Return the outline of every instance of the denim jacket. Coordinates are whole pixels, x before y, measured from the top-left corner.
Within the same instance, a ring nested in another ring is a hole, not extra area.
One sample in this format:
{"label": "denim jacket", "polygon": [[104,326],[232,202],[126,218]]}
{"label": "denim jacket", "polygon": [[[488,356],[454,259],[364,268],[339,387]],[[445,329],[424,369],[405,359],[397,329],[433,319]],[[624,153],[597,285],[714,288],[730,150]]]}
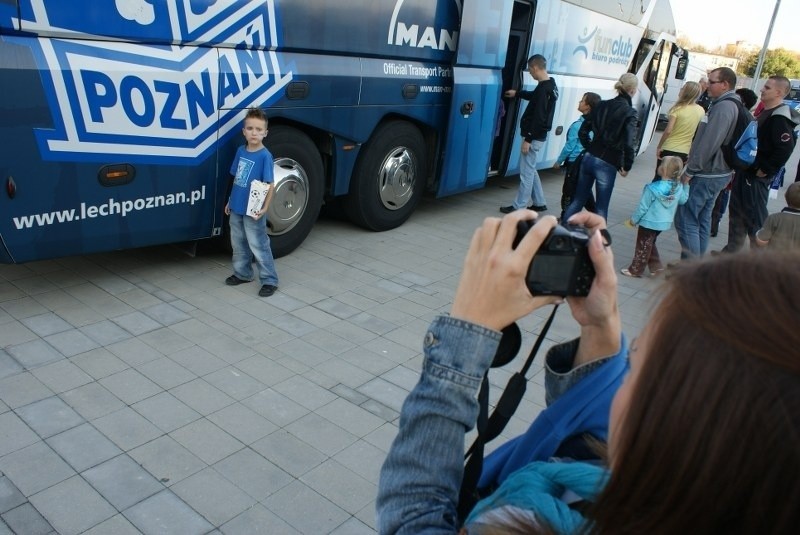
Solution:
{"label": "denim jacket", "polygon": [[[376,504],[378,533],[456,533],[459,527],[456,511],[464,464],[464,434],[475,425],[478,412],[477,394],[483,376],[490,365],[501,337],[499,332],[447,316],[440,316],[433,321],[424,340],[425,357],[420,380],[405,401],[401,412],[399,432],[382,467]],[[547,371],[546,386],[549,400],[598,369],[597,365],[587,365],[575,370],[574,374]],[[563,347],[574,355],[577,345],[575,341],[550,349],[547,361]],[[624,359],[624,338],[622,348],[616,357]],[[557,360],[564,360],[562,354]]]}

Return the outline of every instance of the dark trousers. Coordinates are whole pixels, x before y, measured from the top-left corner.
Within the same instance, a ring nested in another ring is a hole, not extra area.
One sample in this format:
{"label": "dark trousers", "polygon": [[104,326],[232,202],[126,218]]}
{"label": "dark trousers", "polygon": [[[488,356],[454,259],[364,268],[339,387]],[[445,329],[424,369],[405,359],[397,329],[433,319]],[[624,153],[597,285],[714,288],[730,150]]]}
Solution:
{"label": "dark trousers", "polygon": [[[578,180],[578,176],[582,155],[572,162],[567,161],[564,166],[565,172],[564,182],[562,187],[561,206],[561,215],[559,219],[563,219],[566,208],[572,201],[575,195]],[[593,194],[590,193],[588,198],[585,204],[585,208],[591,212],[595,212],[595,202]]]}
{"label": "dark trousers", "polygon": [[661,164],[663,158],[667,156],[675,156],[680,157],[684,164],[685,165],[688,159],[688,154],[666,150],[662,150],[661,154],[661,158],[657,158],[655,174],[653,181],[654,182],[662,179],[661,178],[658,173],[658,169]]}
{"label": "dark trousers", "polygon": [[711,228],[710,236],[717,237],[719,226],[720,221],[726,210],[728,205],[730,195],[730,191],[727,187],[718,194],[712,211]]}
{"label": "dark trousers", "polygon": [[767,205],[770,185],[773,177],[757,178],[752,171],[742,171],[736,173],[732,186],[729,209],[729,225],[728,242],[724,249],[725,252],[736,252],[744,246],[745,238],[749,236],[751,247],[755,247],[755,234],[761,228],[768,215]]}
{"label": "dark trousers", "polygon": [[656,246],[656,240],[661,231],[658,231],[639,226],[638,229],[634,255],[628,270],[634,275],[641,276],[646,266],[652,275],[663,269],[658,250]]}

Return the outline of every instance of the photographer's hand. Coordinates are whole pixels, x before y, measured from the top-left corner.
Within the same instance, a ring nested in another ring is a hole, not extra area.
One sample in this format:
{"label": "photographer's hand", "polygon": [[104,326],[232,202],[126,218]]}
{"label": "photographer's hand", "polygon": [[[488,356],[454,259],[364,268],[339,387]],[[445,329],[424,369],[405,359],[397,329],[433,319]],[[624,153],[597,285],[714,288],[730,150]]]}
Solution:
{"label": "photographer's hand", "polygon": [[451,312],[452,316],[496,330],[500,330],[514,321],[547,304],[561,302],[559,297],[533,297],[524,282],[530,262],[551,229],[557,225],[557,219],[552,216],[542,216],[521,241],[515,250],[511,247],[517,232],[518,221],[534,219],[537,213],[527,210],[517,210],[501,219],[488,217],[475,232],[465,259],[463,270]]}
{"label": "photographer's hand", "polygon": [[610,247],[604,244],[603,238],[599,230],[606,228],[606,221],[600,216],[587,212],[580,212],[569,219],[570,223],[583,225],[591,235],[589,246],[589,254],[594,266],[596,274],[589,293],[587,297],[569,297],[567,301],[575,319],[581,326],[581,339],[573,367],[583,364],[592,360],[614,354],[619,351],[621,331],[621,323],[618,307],[617,278],[613,260],[613,253]]}

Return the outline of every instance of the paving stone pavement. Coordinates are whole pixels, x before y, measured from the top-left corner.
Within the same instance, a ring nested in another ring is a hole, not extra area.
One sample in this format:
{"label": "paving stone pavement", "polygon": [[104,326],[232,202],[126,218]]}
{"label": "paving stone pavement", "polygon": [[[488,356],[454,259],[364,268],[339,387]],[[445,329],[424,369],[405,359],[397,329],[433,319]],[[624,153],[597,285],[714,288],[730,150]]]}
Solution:
{"label": "paving stone pavement", "polygon": [[[440,200],[425,200],[407,224],[387,233],[371,233],[339,221],[322,220],[299,250],[277,261],[281,288],[272,298],[258,298],[256,284],[226,287],[230,259],[221,253],[190,257],[169,246],[0,267],[0,534],[313,533],[355,534],[374,533],[374,502],[379,469],[395,433],[402,401],[417,379],[421,363],[421,338],[434,315],[448,311],[473,229],[513,198],[517,181],[493,178],[485,189]],[[654,168],[654,141],[627,178],[617,178],[609,219],[617,269],[630,262],[636,232],[624,226]],[[634,336],[643,325],[660,279],[620,277],[620,303],[625,331]],[[543,406],[543,376],[539,359],[527,395],[503,435],[494,445],[523,431]],[[567,310],[561,310],[545,345],[574,337],[578,331]],[[531,347],[548,311],[539,311],[521,321],[525,347]],[[555,212],[560,196],[561,174],[542,172],[549,207]],[[677,259],[679,249],[674,230],[658,238],[664,259]],[[491,372],[493,401],[519,363]],[[714,250],[725,244],[725,219],[720,237],[710,240]],[[784,206],[781,198],[770,202],[771,212]],[[790,162],[792,179],[798,154]]]}

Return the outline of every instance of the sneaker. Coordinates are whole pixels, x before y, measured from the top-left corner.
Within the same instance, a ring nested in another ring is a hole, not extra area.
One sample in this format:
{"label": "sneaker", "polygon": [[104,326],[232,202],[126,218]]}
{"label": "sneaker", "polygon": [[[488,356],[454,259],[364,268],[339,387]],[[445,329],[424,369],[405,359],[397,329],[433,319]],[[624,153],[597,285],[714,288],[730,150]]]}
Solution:
{"label": "sneaker", "polygon": [[264,297],[268,297],[273,295],[277,289],[277,287],[273,285],[270,285],[264,284],[259,291],[259,296]]}
{"label": "sneaker", "polygon": [[225,279],[225,284],[231,286],[235,286],[241,284],[250,282],[249,280],[245,280],[238,277],[234,274]]}
{"label": "sneaker", "polygon": [[506,206],[500,207],[499,211],[504,214],[508,214],[516,210],[513,206],[514,205],[508,205],[510,206]]}
{"label": "sneaker", "polygon": [[623,268],[620,270],[621,274],[622,274],[628,277],[636,278],[640,278],[640,275],[633,274],[628,268]]}
{"label": "sneaker", "polygon": [[536,206],[538,205],[533,205],[528,208],[531,210],[533,210],[538,212],[542,212],[547,211],[547,207],[546,205],[542,205]]}

